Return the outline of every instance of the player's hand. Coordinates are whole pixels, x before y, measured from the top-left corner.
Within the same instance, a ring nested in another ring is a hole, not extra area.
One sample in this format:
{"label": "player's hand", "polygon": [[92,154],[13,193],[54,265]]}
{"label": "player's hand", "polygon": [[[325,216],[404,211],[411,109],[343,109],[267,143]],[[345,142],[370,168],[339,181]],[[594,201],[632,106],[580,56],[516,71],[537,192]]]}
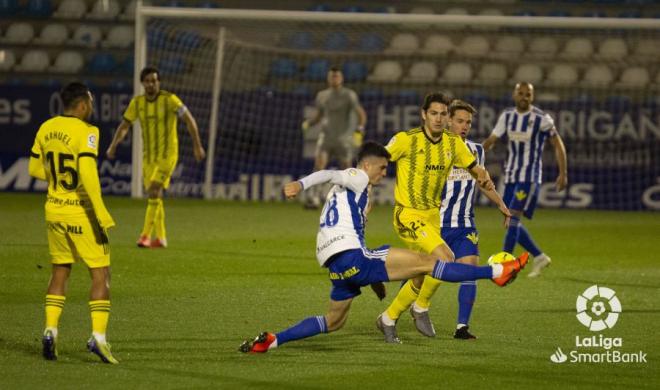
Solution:
{"label": "player's hand", "polygon": [[508,228],[509,226],[512,215],[509,209],[503,204],[499,205],[498,206],[498,207],[500,211],[504,216],[504,224],[503,224],[505,228]]}
{"label": "player's hand", "polygon": [[378,283],[374,283],[370,284],[370,286],[373,291],[376,295],[381,301],[386,297],[386,289],[384,283],[380,282],[376,282]]}
{"label": "player's hand", "polygon": [[111,146],[107,149],[106,154],[106,155],[110,160],[114,160],[116,156],[116,148],[112,146]]}
{"label": "player's hand", "polygon": [[354,147],[358,148],[361,147],[361,146],[363,142],[364,136],[363,132],[359,130],[355,130],[353,134],[353,143]]}
{"label": "player's hand", "polygon": [[302,128],[303,133],[307,131],[309,129],[310,125],[309,121],[308,120],[304,120],[301,125],[301,130]]}
{"label": "player's hand", "polygon": [[199,162],[203,161],[206,155],[205,152],[204,148],[200,145],[201,146],[198,146],[193,149],[195,161]]}
{"label": "player's hand", "polygon": [[283,191],[287,199],[295,198],[294,197],[303,190],[302,185],[299,181],[296,181],[285,184]]}
{"label": "player's hand", "polygon": [[567,176],[564,172],[557,177],[555,184],[556,189],[557,193],[563,191],[567,186]]}

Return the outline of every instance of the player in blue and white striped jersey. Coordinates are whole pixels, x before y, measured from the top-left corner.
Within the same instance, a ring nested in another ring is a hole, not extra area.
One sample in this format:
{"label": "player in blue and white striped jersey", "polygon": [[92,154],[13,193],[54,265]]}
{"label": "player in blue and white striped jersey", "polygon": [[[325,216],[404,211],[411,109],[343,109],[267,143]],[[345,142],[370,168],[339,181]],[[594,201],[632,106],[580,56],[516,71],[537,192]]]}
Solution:
{"label": "player in blue and white striped jersey", "polygon": [[[455,255],[456,262],[467,264],[477,265],[479,261],[478,242],[479,238],[474,219],[474,206],[478,184],[475,178],[465,169],[454,167],[448,177],[442,195],[442,204],[440,210],[440,216],[441,236]],[[471,105],[455,98],[449,106],[449,118],[448,125],[449,131],[460,136],[465,142],[468,148],[474,155],[479,166],[484,166],[485,158],[483,146],[467,139],[476,109]],[[475,281],[463,281],[460,286],[458,292],[458,312],[457,325],[454,338],[459,339],[475,339],[476,337],[470,333],[468,324],[476,297],[477,287]],[[495,189],[488,189],[481,187],[481,192],[495,204],[505,216],[504,225],[508,226],[510,214],[504,202]]]}
{"label": "player in blue and white striped jersey", "polygon": [[[288,342],[338,330],[345,324],[353,299],[361,293],[361,287],[371,285],[379,298],[383,300],[385,293],[383,282],[414,278],[427,274],[436,279],[453,282],[481,279],[491,279],[500,286],[506,285],[526,264],[528,257],[527,253],[512,261],[485,267],[480,267],[439,260],[429,254],[424,254],[406,249],[393,248],[386,245],[374,250],[366,249],[364,235],[367,213],[370,206],[368,197],[372,185],[378,184],[385,175],[390,154],[384,146],[373,142],[366,142],[359,151],[357,167],[339,171],[324,170],[316,172],[298,181],[285,184],[284,191],[286,197],[292,198],[305,189],[328,182],[334,184],[327,196],[320,220],[316,249],[317,260],[321,266],[327,268],[332,286],[329,309],[325,315],[309,317],[278,333],[263,332],[252,341],[244,341],[238,349],[243,352],[264,352]],[[379,317],[377,325],[385,335],[388,342],[400,342],[393,327],[385,327]]]}
{"label": "player in blue and white striped jersey", "polygon": [[490,150],[499,138],[506,135],[508,139],[508,151],[505,166],[505,190],[503,198],[513,215],[512,219],[504,240],[503,250],[511,254],[517,242],[534,256],[534,264],[528,276],[533,277],[540,275],[541,270],[551,263],[550,258],[541,251],[520,221],[522,214],[531,220],[537,203],[538,193],[542,180],[542,154],[545,141],[549,139],[554,150],[559,170],[555,185],[558,192],[564,190],[567,184],[567,163],[565,147],[551,117],[532,104],[534,99],[534,86],[524,81],[515,85],[513,96],[515,107],[507,109],[501,114],[494,129],[483,145],[486,151]]}

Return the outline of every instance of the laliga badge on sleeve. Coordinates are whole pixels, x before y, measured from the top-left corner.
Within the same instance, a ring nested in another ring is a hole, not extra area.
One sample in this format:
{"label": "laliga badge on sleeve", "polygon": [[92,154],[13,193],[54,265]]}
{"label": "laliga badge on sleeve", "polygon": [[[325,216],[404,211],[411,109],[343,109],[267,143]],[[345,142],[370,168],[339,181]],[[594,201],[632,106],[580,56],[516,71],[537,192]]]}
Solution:
{"label": "laliga badge on sleeve", "polygon": [[349,175],[354,176],[356,176],[358,172],[357,171],[355,168],[350,168],[348,171]]}
{"label": "laliga badge on sleeve", "polygon": [[96,149],[97,147],[97,142],[96,135],[94,134],[89,134],[87,138],[87,146],[92,149]]}

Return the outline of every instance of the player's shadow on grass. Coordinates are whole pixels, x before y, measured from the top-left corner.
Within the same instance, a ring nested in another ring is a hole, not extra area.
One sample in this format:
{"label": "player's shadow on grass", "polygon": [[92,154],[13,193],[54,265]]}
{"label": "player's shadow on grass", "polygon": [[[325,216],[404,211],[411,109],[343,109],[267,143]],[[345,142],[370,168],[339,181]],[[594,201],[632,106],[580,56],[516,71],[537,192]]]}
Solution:
{"label": "player's shadow on grass", "polygon": [[577,283],[591,284],[611,286],[630,287],[641,288],[660,289],[660,288],[657,284],[653,285],[649,284],[633,283],[628,283],[612,281],[605,281],[599,280],[601,281],[592,280],[580,279],[568,277],[557,277],[556,279],[564,280]]}

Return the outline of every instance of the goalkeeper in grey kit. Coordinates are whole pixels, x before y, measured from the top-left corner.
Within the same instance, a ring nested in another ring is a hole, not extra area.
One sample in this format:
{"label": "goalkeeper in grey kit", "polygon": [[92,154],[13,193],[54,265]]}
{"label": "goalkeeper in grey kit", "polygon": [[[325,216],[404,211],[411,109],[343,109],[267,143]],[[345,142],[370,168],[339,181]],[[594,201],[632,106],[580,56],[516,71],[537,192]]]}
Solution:
{"label": "goalkeeper in grey kit", "polygon": [[[317,111],[314,117],[303,122],[302,127],[304,131],[322,121],[322,129],[318,139],[315,154],[314,171],[325,169],[330,161],[335,160],[340,169],[346,169],[352,166],[355,150],[361,146],[367,118],[366,113],[360,104],[356,92],[343,85],[344,78],[341,69],[332,66],[327,75],[328,88],[318,92],[315,101]],[[321,204],[320,193],[316,191],[306,199],[305,208],[318,208]]]}

